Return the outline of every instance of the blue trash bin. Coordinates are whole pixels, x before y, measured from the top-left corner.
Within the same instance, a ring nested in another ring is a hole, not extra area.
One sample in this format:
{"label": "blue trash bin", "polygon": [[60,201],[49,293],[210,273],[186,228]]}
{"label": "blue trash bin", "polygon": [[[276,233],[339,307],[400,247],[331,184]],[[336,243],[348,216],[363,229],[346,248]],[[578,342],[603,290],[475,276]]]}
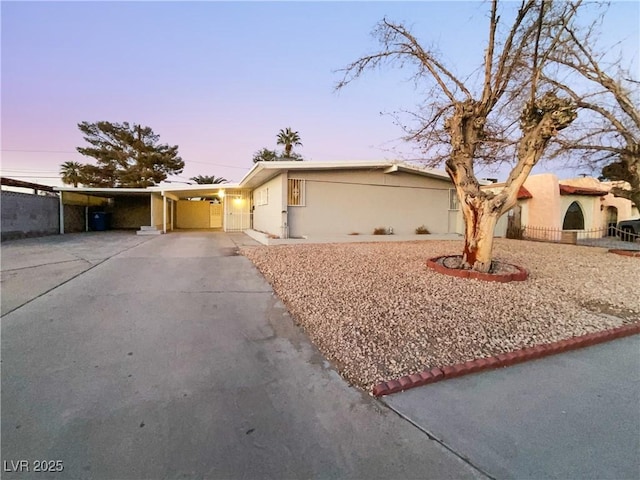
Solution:
{"label": "blue trash bin", "polygon": [[108,230],[109,226],[109,215],[105,212],[93,212],[91,216],[90,228],[94,231],[103,231]]}

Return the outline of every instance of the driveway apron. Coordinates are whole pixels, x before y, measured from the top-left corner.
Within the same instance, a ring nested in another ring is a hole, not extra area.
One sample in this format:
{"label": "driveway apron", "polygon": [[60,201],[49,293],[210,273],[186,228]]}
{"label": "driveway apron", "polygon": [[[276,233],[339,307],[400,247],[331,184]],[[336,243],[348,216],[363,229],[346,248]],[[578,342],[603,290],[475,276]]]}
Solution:
{"label": "driveway apron", "polygon": [[[247,241],[245,236],[206,232],[183,232],[160,236],[123,251],[10,312],[2,318],[2,442],[3,478],[90,478],[95,479],[196,478],[479,478],[479,472],[383,405],[345,383],[296,326],[261,275],[246,258],[236,255],[238,243]],[[62,461],[63,473],[34,473],[36,460]],[[26,460],[29,472],[16,472],[19,460]]]}

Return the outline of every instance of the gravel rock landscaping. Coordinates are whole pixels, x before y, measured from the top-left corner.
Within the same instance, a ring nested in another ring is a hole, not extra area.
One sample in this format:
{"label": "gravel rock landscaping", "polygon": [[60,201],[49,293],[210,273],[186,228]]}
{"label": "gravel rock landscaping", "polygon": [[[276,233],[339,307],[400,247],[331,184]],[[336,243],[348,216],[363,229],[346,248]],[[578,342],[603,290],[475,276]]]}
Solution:
{"label": "gravel rock landscaping", "polygon": [[640,321],[640,264],[637,259],[612,254],[601,248],[496,239],[494,259],[524,267],[529,271],[529,279],[523,282],[493,283],[445,276],[426,268],[426,260],[435,256],[461,253],[462,241],[420,241],[395,243],[311,244],[264,247],[245,247],[240,251],[255,264],[320,351],[335,364],[343,376],[359,387],[369,390],[378,382],[428,369],[556,341]]}

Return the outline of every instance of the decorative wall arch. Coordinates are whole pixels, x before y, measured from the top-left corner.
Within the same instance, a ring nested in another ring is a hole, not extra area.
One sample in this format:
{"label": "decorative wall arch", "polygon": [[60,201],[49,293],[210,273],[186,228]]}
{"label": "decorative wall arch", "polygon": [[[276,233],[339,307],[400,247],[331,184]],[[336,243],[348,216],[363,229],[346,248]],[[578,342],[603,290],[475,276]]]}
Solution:
{"label": "decorative wall arch", "polygon": [[565,214],[563,224],[563,230],[584,230],[585,226],[584,216],[583,209],[577,201],[573,201],[569,206]]}

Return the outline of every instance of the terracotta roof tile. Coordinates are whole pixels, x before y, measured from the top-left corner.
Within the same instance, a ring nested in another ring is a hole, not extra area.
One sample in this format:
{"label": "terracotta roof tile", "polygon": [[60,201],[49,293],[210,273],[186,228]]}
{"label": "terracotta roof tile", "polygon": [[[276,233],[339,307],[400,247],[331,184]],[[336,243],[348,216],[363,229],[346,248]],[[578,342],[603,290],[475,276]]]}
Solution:
{"label": "terracotta roof tile", "polygon": [[533,198],[533,195],[523,186],[521,186],[518,192],[517,199],[520,200]]}

